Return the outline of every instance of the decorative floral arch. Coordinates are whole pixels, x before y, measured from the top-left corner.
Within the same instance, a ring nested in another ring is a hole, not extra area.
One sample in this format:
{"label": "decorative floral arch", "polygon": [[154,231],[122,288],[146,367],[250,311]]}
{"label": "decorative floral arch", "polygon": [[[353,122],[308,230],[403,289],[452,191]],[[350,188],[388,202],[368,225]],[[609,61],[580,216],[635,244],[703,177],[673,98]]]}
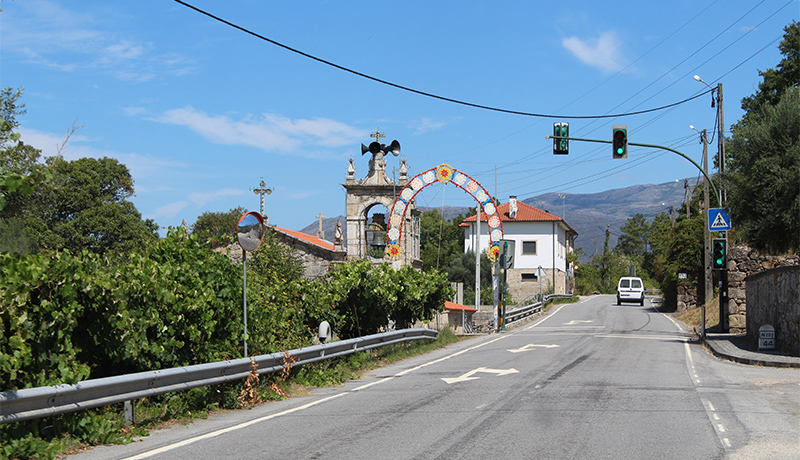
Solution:
{"label": "decorative floral arch", "polygon": [[421,173],[411,179],[396,198],[391,210],[387,234],[387,255],[394,260],[399,259],[402,250],[399,243],[405,218],[405,214],[408,205],[422,189],[436,182],[445,184],[452,183],[468,193],[479,202],[483,211],[487,214],[490,231],[490,245],[487,249],[487,255],[492,262],[497,260],[500,251],[499,244],[503,237],[502,221],[497,214],[497,207],[491,196],[482,185],[469,176],[446,164],[442,164],[436,167]]}

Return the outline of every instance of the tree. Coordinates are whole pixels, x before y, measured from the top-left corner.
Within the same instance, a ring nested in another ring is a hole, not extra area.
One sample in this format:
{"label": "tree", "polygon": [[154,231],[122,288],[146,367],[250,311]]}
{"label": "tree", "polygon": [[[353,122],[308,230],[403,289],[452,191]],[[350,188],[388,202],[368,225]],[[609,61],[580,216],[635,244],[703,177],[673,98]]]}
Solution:
{"label": "tree", "polygon": [[[461,282],[464,286],[464,304],[469,305],[474,305],[475,299],[475,253],[471,251],[466,253],[460,252],[452,255],[449,263],[444,269],[450,282]],[[486,305],[493,304],[492,275],[492,264],[484,251],[481,255],[480,270],[481,302]]]}
{"label": "tree", "polygon": [[198,217],[192,228],[192,232],[200,236],[202,240],[212,245],[212,247],[218,247],[232,243],[235,239],[235,233],[240,217],[248,211],[243,207],[239,206],[226,212],[205,212]]}
{"label": "tree", "polygon": [[786,27],[784,37],[779,46],[783,58],[776,68],[758,73],[764,78],[756,93],[742,100],[742,108],[746,110],[744,117],[732,126],[730,139],[727,144],[727,171],[723,178],[729,197],[728,203],[737,234],[752,247],[768,252],[777,253],[800,250],[800,191],[797,186],[800,181],[800,76],[800,25],[795,21]]}
{"label": "tree", "polygon": [[20,126],[16,118],[25,112],[24,105],[18,102],[22,90],[7,88],[0,91],[0,114],[2,118],[0,129],[0,224],[0,250],[23,253],[35,252],[42,248],[79,250],[86,249],[100,254],[108,251],[127,252],[141,249],[144,243],[157,239],[156,224],[151,220],[143,220],[133,204],[127,200],[133,193],[133,180],[127,167],[110,158],[84,158],[69,162],[58,156],[46,159],[44,164],[40,163],[40,151],[19,141],[19,134],[12,131]]}
{"label": "tree", "polygon": [[729,195],[728,204],[738,233],[751,247],[773,253],[779,253],[800,250],[800,145],[800,88],[793,88],[785,92],[776,106],[765,106],[759,111],[747,115],[734,126],[732,137],[728,144],[730,155],[729,170],[725,177]]}
{"label": "tree", "polygon": [[783,95],[787,90],[800,84],[800,23],[794,21],[784,28],[784,38],[779,45],[779,50],[784,57],[775,69],[769,69],[763,72],[759,70],[759,75],[763,77],[763,81],[759,85],[758,91],[750,96],[743,98],[741,106],[748,114],[760,111],[763,107],[777,105]]}
{"label": "tree", "polygon": [[52,158],[50,168],[55,178],[46,193],[36,193],[23,214],[28,229],[35,238],[39,247],[66,249],[75,251],[85,249],[99,254],[109,251],[128,252],[139,250],[147,243],[157,239],[157,225],[151,220],[144,220],[131,202],[126,199],[133,194],[133,180],[127,167],[114,159],[104,157],[100,159],[84,158],[68,162],[58,158]]}
{"label": "tree", "polygon": [[642,256],[649,250],[649,225],[644,217],[641,213],[637,213],[634,217],[630,218],[621,228],[622,234],[619,238],[617,243],[616,250],[630,256]]}
{"label": "tree", "polygon": [[463,247],[464,231],[458,225],[463,221],[464,217],[460,215],[448,221],[435,209],[422,214],[421,218],[420,241],[420,257],[423,262],[423,270],[441,269],[449,265],[451,259],[454,255],[463,254]]}
{"label": "tree", "polygon": [[[20,135],[13,130],[20,126],[16,118],[25,113],[24,105],[17,102],[23,91],[10,88],[0,89],[0,217],[8,219],[8,213],[3,211],[9,207],[14,207],[21,200],[31,195],[36,187],[48,182],[53,177],[45,167],[37,163],[40,156],[41,151],[20,141]],[[0,240],[4,241],[8,240],[8,232],[0,228]],[[9,227],[10,223],[6,220],[5,227]],[[12,226],[18,228],[18,223]]]}

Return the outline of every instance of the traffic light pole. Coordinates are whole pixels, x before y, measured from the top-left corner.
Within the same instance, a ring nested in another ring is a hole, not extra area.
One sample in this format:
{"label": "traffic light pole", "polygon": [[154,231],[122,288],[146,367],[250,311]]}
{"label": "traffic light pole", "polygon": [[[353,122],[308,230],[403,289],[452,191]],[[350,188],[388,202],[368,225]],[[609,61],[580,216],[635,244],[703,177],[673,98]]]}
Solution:
{"label": "traffic light pole", "polygon": [[[706,172],[699,164],[683,153],[668,147],[659,145],[638,143],[628,142],[627,145],[660,149],[672,152],[682,157],[690,162],[703,174],[705,178],[714,190],[715,196],[720,197],[717,189]],[[566,139],[570,141],[578,141],[602,143],[613,143],[613,141],[594,139],[577,138],[573,137],[553,136],[547,135],[546,139],[556,138],[557,139]]]}
{"label": "traffic light pole", "polygon": [[[719,326],[720,332],[727,333],[729,330],[729,325],[728,304],[729,300],[728,291],[728,272],[727,266],[719,271],[720,277],[720,303],[719,307],[720,313]],[[674,149],[665,146],[650,144],[627,142],[627,145],[660,149],[672,152],[682,157],[692,163],[704,176],[707,184],[709,184],[713,190],[719,206],[723,206],[724,198],[712,181],[707,172],[707,167],[703,168],[688,156]],[[546,136],[546,138],[563,139],[577,141],[603,143],[613,143],[613,141],[559,136]],[[720,148],[720,164],[724,165],[724,159],[723,155],[724,149],[724,144]],[[703,333],[705,333],[705,317],[703,320]],[[706,197],[706,206],[710,207],[709,201]],[[724,167],[720,165],[720,172],[724,171]],[[720,85],[720,97],[721,95],[721,83]],[[709,269],[706,265],[705,270]],[[705,307],[702,312],[705,313]]]}

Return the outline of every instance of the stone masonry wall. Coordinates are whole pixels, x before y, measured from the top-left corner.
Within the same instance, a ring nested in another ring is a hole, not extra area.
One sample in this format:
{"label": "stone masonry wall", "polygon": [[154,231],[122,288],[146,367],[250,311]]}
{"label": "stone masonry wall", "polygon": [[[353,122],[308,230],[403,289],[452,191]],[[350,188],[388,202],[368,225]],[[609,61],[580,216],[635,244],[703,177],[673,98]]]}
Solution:
{"label": "stone masonry wall", "polygon": [[[747,310],[746,279],[751,276],[764,271],[779,267],[792,266],[800,266],[800,257],[796,255],[771,256],[762,254],[758,251],[743,245],[735,245],[729,247],[728,260],[729,325],[732,333],[745,333],[747,326],[746,316]],[[678,287],[677,311],[681,311],[687,308],[695,308],[698,304],[698,287],[681,282]]]}
{"label": "stone masonry wall", "polygon": [[778,349],[793,356],[800,356],[800,266],[785,266],[764,271],[746,278],[747,315],[746,319],[747,339],[754,344],[758,343],[759,335],[759,328],[763,325],[772,325],[775,330],[776,345]]}
{"label": "stone masonry wall", "polygon": [[728,260],[728,280],[730,330],[734,333],[744,333],[747,328],[747,317],[748,303],[753,303],[755,299],[748,300],[746,292],[747,278],[758,273],[775,268],[790,266],[800,266],[800,257],[796,255],[770,256],[762,254],[755,250],[743,245],[735,245],[729,247]]}

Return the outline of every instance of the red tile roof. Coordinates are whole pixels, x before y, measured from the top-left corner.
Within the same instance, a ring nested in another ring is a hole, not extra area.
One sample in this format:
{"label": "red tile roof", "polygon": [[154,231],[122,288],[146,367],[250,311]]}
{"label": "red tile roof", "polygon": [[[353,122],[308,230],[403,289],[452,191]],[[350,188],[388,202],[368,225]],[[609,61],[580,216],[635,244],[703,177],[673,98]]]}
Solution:
{"label": "red tile roof", "polygon": [[334,251],[334,245],[327,241],[318,238],[314,236],[297,231],[295,231],[274,226],[273,229],[279,232],[290,236],[296,239],[302,240],[320,247],[326,249],[330,251]]}
{"label": "red tile roof", "polygon": [[[510,203],[501,204],[497,208],[498,215],[502,222],[515,221],[535,222],[544,221],[562,221],[562,219],[554,215],[517,200],[517,216],[513,219],[509,217],[509,213]],[[475,222],[476,217],[474,215],[464,219],[464,222]],[[487,216],[485,212],[481,212],[481,222],[487,221]],[[462,226],[466,226],[463,222]]]}
{"label": "red tile roof", "polygon": [[470,312],[474,312],[479,310],[474,308],[448,301],[444,301],[444,305],[447,310],[461,311],[462,310]]}

